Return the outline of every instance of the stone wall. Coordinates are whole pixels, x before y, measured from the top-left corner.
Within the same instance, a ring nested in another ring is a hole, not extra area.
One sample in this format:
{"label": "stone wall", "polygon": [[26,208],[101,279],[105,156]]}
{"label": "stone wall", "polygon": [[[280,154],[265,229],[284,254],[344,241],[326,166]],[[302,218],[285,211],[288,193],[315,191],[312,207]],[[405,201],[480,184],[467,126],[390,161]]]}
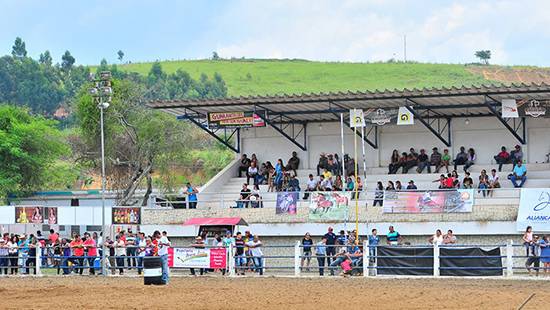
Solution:
{"label": "stone wall", "polygon": [[[296,215],[277,215],[274,208],[243,209],[219,208],[189,210],[185,209],[158,209],[146,208],[142,210],[142,224],[151,225],[182,224],[186,219],[197,217],[242,217],[249,223],[305,223],[309,222],[307,204],[302,202],[299,207]],[[359,207],[359,221],[363,223],[367,221],[372,223],[381,222],[446,222],[469,221],[485,222],[494,221],[515,221],[517,216],[518,205],[474,205],[472,213],[450,213],[428,214],[391,214],[383,213],[381,207]],[[350,212],[348,221],[355,222],[355,210],[354,206],[350,206]]]}

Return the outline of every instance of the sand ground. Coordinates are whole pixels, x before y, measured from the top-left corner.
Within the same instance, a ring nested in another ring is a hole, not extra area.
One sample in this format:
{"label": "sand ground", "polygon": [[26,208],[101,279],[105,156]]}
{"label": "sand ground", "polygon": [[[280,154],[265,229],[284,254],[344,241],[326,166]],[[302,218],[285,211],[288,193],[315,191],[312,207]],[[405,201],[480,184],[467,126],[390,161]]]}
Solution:
{"label": "sand ground", "polygon": [[261,278],[173,277],[168,286],[144,286],[142,278],[110,277],[90,277],[68,276],[70,277],[16,278],[0,278],[0,309],[190,309],[319,309],[517,309],[532,293],[536,293],[523,309],[550,309],[550,281],[475,279],[445,279],[339,278],[283,278],[267,277]]}

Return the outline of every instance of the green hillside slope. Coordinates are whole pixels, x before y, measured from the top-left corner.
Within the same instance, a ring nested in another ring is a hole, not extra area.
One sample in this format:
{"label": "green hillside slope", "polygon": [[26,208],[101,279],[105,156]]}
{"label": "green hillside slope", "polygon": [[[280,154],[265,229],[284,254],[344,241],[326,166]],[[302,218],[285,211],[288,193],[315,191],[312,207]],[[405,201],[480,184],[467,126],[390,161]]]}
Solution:
{"label": "green hillside slope", "polygon": [[[181,68],[197,79],[202,72],[211,75],[218,71],[227,83],[229,96],[237,96],[311,92],[321,92],[355,90],[365,90],[402,88],[477,85],[489,82],[480,74],[476,74],[463,65],[453,64],[392,63],[352,63],[318,62],[298,60],[220,60],[216,61],[208,60],[197,60],[195,61],[165,61],[161,63],[164,71],[170,73]],[[151,67],[152,63],[134,63],[120,66],[122,70],[147,74]]]}

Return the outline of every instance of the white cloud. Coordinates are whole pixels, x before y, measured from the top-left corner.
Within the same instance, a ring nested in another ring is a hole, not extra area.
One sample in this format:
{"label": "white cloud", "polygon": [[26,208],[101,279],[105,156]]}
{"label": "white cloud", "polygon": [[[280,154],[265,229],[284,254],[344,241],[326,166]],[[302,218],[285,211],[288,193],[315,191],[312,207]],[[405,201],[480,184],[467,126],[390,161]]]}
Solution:
{"label": "white cloud", "polygon": [[539,35],[541,40],[548,40],[550,35],[550,16],[546,14],[550,9],[550,2],[540,1],[525,3],[518,1],[468,1],[452,2],[430,1],[385,1],[379,0],[363,1],[357,0],[343,1],[301,1],[282,0],[278,1],[240,1],[219,20],[220,26],[229,36],[219,41],[217,50],[223,57],[257,57],[302,58],[319,60],[376,61],[403,57],[403,34],[407,35],[408,59],[430,62],[470,62],[475,60],[473,54],[477,49],[491,49],[494,63],[512,64],[522,44],[534,44],[521,41],[525,35]]}

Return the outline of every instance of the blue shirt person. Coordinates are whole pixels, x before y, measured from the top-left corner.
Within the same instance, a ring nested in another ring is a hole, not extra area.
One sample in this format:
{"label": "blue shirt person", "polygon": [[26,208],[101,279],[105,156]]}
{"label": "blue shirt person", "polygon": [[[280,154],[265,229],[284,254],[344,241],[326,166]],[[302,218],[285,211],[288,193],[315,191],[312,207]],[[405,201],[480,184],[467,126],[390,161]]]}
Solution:
{"label": "blue shirt person", "polygon": [[[526,181],[526,175],[527,173],[526,168],[522,163],[520,160],[515,166],[513,170],[513,172],[510,178],[510,179],[513,184],[515,188],[521,188],[524,184]],[[520,184],[517,183],[518,179],[520,182]]]}
{"label": "blue shirt person", "polygon": [[370,261],[373,262],[374,262],[374,256],[376,256],[376,248],[379,244],[380,242],[380,238],[381,237],[377,236],[377,229],[372,229],[371,234],[372,232],[372,234],[368,236],[368,240]]}

